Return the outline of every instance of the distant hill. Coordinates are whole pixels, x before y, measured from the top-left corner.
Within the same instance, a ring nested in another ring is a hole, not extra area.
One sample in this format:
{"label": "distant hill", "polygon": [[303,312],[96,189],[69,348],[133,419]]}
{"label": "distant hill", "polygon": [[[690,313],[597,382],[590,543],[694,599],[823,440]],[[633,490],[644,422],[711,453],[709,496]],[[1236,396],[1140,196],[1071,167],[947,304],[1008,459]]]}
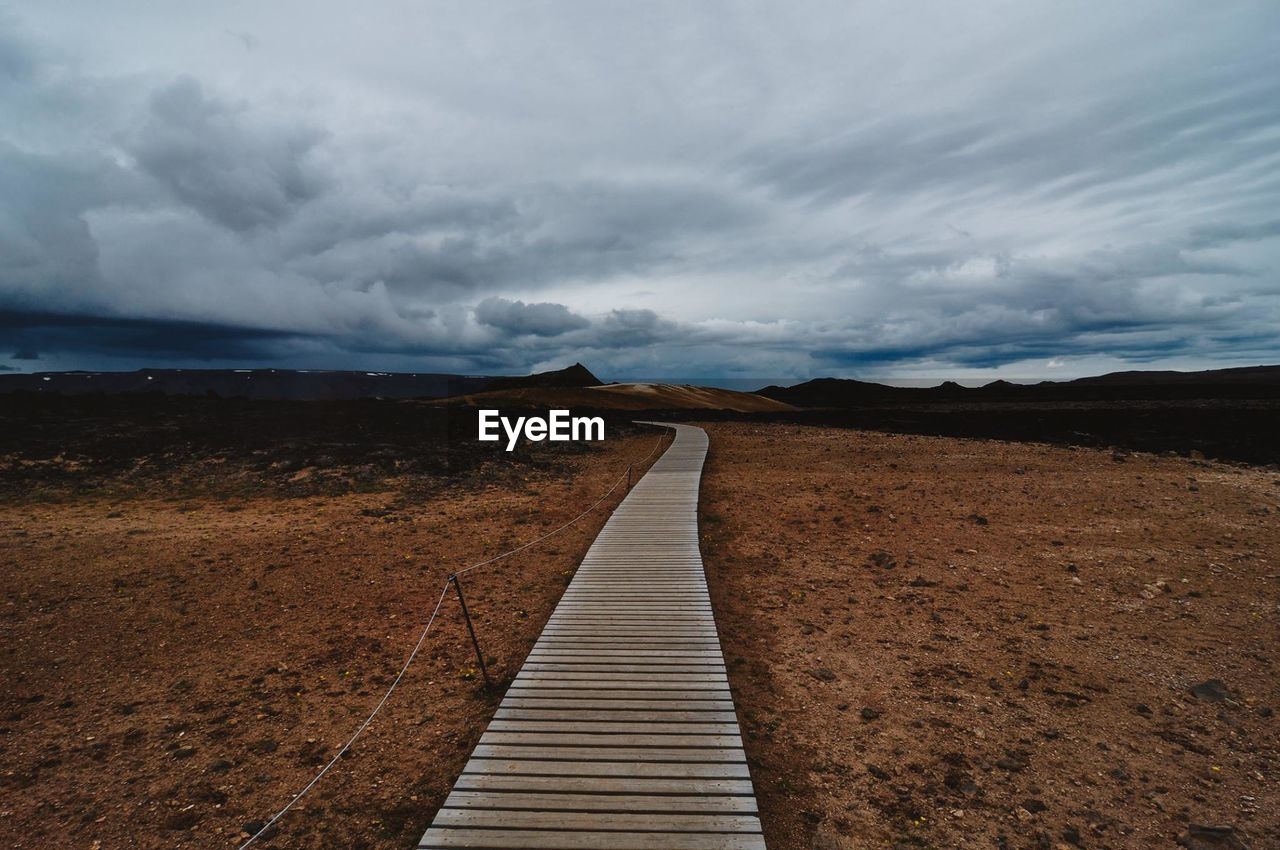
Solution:
{"label": "distant hill", "polygon": [[773,385],[760,389],[757,394],[801,407],[816,408],[843,408],[882,404],[900,404],[1005,401],[1088,401],[1205,399],[1280,399],[1280,366],[1249,367],[1189,372],[1165,371],[1125,371],[1061,382],[1045,381],[1034,384],[1017,384],[1000,380],[975,388],[967,388],[950,381],[935,387],[897,387],[851,379],[821,378],[786,387]]}
{"label": "distant hill", "polygon": [[0,374],[0,393],[19,392],[61,395],[144,393],[167,395],[194,395],[261,400],[347,400],[367,398],[407,399],[436,399],[499,387],[588,386],[601,382],[584,367],[577,363],[567,369],[518,377],[475,376],[434,373],[267,369],[197,370],[183,369],[143,369],[131,372],[43,372],[28,374]]}
{"label": "distant hill", "polygon": [[603,383],[581,363],[576,363],[562,370],[539,373],[521,377],[492,377],[484,390],[497,390],[530,387],[580,387],[595,386]]}
{"label": "distant hill", "polygon": [[565,408],[600,410],[714,410],[746,413],[759,412],[781,412],[795,409],[792,405],[756,394],[716,388],[667,384],[608,384],[582,387],[550,386],[529,386],[472,393],[435,402],[439,404],[465,405],[470,407]]}

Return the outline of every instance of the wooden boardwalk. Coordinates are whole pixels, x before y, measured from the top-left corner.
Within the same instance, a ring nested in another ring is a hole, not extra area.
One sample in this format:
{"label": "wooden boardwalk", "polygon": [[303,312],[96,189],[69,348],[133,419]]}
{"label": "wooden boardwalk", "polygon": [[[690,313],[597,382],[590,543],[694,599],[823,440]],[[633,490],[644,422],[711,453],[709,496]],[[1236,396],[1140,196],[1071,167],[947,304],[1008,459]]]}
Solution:
{"label": "wooden boardwalk", "polygon": [[675,424],[676,440],[623,501],[597,537],[442,808],[420,842],[419,848],[561,848],[565,850],[764,850],[764,843],[709,599],[698,545],[697,502],[708,436],[699,428]]}

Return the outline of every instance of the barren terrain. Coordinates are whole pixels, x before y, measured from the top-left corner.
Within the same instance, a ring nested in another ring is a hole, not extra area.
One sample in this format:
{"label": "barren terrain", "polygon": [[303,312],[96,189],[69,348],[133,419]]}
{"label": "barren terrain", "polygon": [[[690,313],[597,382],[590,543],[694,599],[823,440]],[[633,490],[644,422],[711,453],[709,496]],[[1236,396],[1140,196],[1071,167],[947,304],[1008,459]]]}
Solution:
{"label": "barren terrain", "polygon": [[[6,431],[0,523],[0,581],[5,607],[0,622],[0,764],[0,847],[234,848],[316,773],[373,708],[412,648],[449,572],[527,541],[575,516],[656,445],[653,431],[617,435],[602,444],[473,457],[465,444],[446,454],[371,416],[364,431],[320,433],[336,408],[309,407],[321,424],[291,424],[293,439],[259,457],[252,433],[214,438],[219,422],[189,417],[189,402],[130,419],[116,408],[61,425],[65,451],[49,457],[39,434]],[[363,739],[283,821],[267,846],[298,848],[405,848],[413,845],[454,780],[497,703],[483,689],[455,598],[449,597],[418,661]],[[513,676],[614,499],[569,530],[536,548],[468,575],[464,589],[495,679]],[[256,414],[262,429],[298,408],[258,406],[236,413],[248,431]]]}
{"label": "barren terrain", "polygon": [[[1280,847],[1276,664],[1280,475],[1264,469],[1095,449],[889,434],[778,423],[713,423],[701,514],[709,578],[770,848],[784,850],[890,847],[1225,847]],[[407,656],[448,572],[526,541],[572,517],[656,445],[653,433],[612,426],[605,444],[526,447],[510,455],[476,443],[465,413],[412,403],[288,403],[95,398],[38,400],[0,412],[0,587],[3,591],[0,847],[234,847],[316,773],[373,707]],[[450,598],[422,656],[366,735],[263,844],[267,847],[410,848],[444,797],[497,703],[482,688],[455,600]],[[513,676],[606,513],[599,511],[549,543],[471,575],[465,588],[497,680]]]}
{"label": "barren terrain", "polygon": [[703,486],[702,525],[710,584],[771,850],[897,847],[1117,848],[1121,847],[1280,847],[1280,737],[1273,712],[1280,704],[1276,659],[1280,595],[1280,475],[1259,469],[1099,450],[793,426],[711,423],[711,451]]}

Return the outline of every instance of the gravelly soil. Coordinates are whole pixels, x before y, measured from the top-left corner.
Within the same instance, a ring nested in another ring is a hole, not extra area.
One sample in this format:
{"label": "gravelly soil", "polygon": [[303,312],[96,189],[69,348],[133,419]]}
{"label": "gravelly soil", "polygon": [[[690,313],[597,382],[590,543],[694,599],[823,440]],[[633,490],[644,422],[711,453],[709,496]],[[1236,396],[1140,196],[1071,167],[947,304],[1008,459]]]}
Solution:
{"label": "gravelly soil", "polygon": [[1280,708],[1277,648],[1280,590],[1280,474],[1195,461],[1046,446],[780,425],[710,424],[711,453],[703,490],[702,519],[709,578],[771,850],[889,847],[1127,848],[1132,847],[1280,847],[1280,734],[1273,711]]}
{"label": "gravelly soil", "polygon": [[[39,469],[25,465],[21,446],[8,445],[11,478],[0,490],[0,587],[5,603],[0,620],[0,847],[232,848],[317,772],[377,702],[412,647],[449,571],[527,541],[573,517],[656,444],[653,434],[622,436],[580,451],[546,451],[489,465],[471,458],[464,464],[369,463],[355,447],[308,449],[305,439],[289,450],[304,460],[263,462],[248,436],[207,448],[208,423],[198,422],[200,433],[157,451],[153,440],[126,445],[139,459],[133,462],[100,434],[60,455],[38,451]],[[451,596],[417,664],[362,740],[282,823],[268,846],[298,848],[411,848],[447,792],[497,703],[482,691],[456,602]],[[472,574],[466,584],[469,605],[497,679],[513,676],[613,501],[567,532],[528,552]],[[421,453],[410,422],[394,452],[410,459]],[[305,460],[318,454],[329,456],[319,468]]]}

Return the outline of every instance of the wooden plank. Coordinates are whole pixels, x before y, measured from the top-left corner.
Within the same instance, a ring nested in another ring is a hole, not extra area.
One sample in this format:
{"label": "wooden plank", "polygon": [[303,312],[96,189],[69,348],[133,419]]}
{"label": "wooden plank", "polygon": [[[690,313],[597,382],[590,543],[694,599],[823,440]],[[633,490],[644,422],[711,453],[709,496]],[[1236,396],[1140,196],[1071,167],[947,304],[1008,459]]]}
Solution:
{"label": "wooden plank", "polygon": [[599,848],[614,850],[765,850],[763,839],[760,835],[740,834],[641,832],[592,832],[586,831],[450,829],[451,828],[429,828],[418,846],[424,850],[451,848],[527,848],[531,850],[585,850]]}
{"label": "wooden plank", "polygon": [[433,826],[458,828],[473,827],[487,828],[592,831],[619,831],[713,833],[760,833],[759,819],[749,815],[698,814],[643,814],[506,811],[498,812],[470,809],[442,809]]}
{"label": "wooden plank", "polygon": [[498,744],[481,744],[473,751],[473,758],[564,760],[581,762],[629,760],[634,761],[691,762],[736,762],[745,763],[745,754],[731,748],[637,748],[617,747],[607,748],[567,746],[517,746]]}
{"label": "wooden plank", "polygon": [[714,778],[749,779],[748,765],[742,763],[704,763],[692,762],[582,761],[568,762],[555,760],[501,759],[478,759],[472,758],[465,769],[469,773],[513,775],[623,776],[653,778]]}
{"label": "wooden plank", "polygon": [[607,721],[580,721],[509,719],[493,719],[487,728],[491,731],[518,732],[548,732],[630,734],[678,734],[722,736],[727,735],[737,736],[738,730],[736,721],[725,723],[703,722],[611,720]]}
{"label": "wooden plank", "polygon": [[758,808],[753,796],[727,796],[705,795],[692,797],[631,795],[563,794],[528,792],[483,792],[454,790],[447,799],[444,808],[500,808],[506,810],[577,811],[639,812],[702,812],[756,814]]}
{"label": "wooden plank", "polygon": [[557,691],[553,696],[542,693],[524,697],[508,695],[501,707],[518,708],[562,708],[576,710],[588,709],[603,710],[639,710],[662,711],[687,710],[719,710],[732,711],[734,707],[731,699],[727,696],[693,700],[657,700],[631,696],[620,698],[602,698],[598,697],[570,698]]}
{"label": "wooden plank", "polygon": [[660,721],[667,722],[716,722],[731,723],[736,721],[735,713],[731,711],[708,710],[696,711],[607,710],[587,709],[545,709],[502,707],[496,712],[494,719],[556,720],[579,721],[608,720]]}
{"label": "wooden plank", "polygon": [[680,794],[684,795],[703,794],[752,794],[750,780],[705,778],[683,779],[628,777],[571,777],[499,776],[463,773],[454,787],[462,790],[478,790],[549,791],[569,793]]}

